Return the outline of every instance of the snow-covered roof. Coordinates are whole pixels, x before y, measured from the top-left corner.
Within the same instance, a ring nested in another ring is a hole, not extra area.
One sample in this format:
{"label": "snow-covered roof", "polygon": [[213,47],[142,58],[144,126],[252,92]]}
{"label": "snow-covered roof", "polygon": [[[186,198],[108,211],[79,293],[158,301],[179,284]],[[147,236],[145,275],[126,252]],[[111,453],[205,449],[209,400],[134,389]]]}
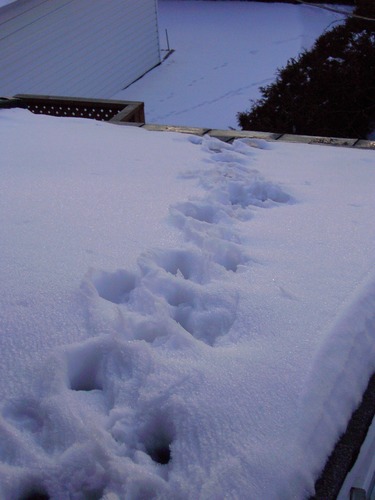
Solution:
{"label": "snow-covered roof", "polygon": [[211,137],[150,131],[81,119],[38,116],[19,110],[0,110],[2,213],[1,235],[2,253],[0,304],[1,353],[0,374],[0,497],[16,499],[33,491],[58,497],[90,494],[135,498],[153,493],[165,497],[302,498],[311,494],[316,477],[362,394],[375,364],[373,320],[375,289],[374,261],[375,217],[373,151],[242,139],[230,144]]}

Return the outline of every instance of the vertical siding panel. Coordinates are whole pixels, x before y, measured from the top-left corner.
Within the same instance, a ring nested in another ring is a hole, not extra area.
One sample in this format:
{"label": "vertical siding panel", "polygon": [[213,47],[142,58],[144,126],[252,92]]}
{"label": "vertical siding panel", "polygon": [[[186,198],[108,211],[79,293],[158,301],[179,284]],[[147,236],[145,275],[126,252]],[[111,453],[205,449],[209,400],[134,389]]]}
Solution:
{"label": "vertical siding panel", "polygon": [[34,93],[83,96],[92,97],[109,97],[134,81],[160,62],[160,51],[157,24],[156,0],[48,0],[48,2],[34,0],[30,2],[32,8],[11,17],[7,8],[7,19],[0,8],[0,95],[12,95],[16,93]]}

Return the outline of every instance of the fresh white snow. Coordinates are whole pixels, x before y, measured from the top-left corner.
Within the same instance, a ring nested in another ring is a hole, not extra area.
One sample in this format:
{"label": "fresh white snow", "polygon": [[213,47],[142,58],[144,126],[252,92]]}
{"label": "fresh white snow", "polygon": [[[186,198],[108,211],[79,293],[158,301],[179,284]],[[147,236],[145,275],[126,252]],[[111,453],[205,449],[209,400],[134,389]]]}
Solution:
{"label": "fresh white snow", "polygon": [[11,3],[13,3],[17,0],[0,0],[0,8],[7,5]]}
{"label": "fresh white snow", "polygon": [[315,480],[362,393],[375,366],[375,244],[374,151],[240,139],[231,145],[212,138],[143,130],[81,119],[37,116],[20,109],[0,111],[1,290],[0,295],[0,499],[13,500],[34,492],[49,494],[54,499],[234,498],[301,499],[312,493]]}
{"label": "fresh white snow", "polygon": [[250,109],[252,100],[260,97],[259,87],[267,85],[274,81],[277,68],[284,66],[290,57],[297,57],[302,50],[310,48],[321,33],[344,19],[344,15],[305,5],[235,1],[173,0],[159,0],[159,30],[162,55],[166,55],[167,43],[165,31],[167,29],[170,48],[176,50],[163,63],[126,89],[112,96],[117,99],[145,101],[146,122],[174,125],[199,126],[213,128],[238,128],[236,113]]}

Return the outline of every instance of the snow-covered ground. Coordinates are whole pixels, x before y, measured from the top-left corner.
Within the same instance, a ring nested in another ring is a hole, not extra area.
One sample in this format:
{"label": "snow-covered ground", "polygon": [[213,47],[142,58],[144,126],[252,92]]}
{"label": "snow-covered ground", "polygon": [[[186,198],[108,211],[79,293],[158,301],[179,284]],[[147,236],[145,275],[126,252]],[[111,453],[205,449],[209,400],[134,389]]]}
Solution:
{"label": "snow-covered ground", "polygon": [[343,15],[304,5],[234,1],[213,1],[159,0],[159,19],[160,45],[163,50],[167,49],[166,29],[168,34],[170,48],[176,50],[165,62],[125,90],[112,97],[117,99],[145,101],[146,122],[174,125],[184,125],[214,128],[238,128],[236,117],[237,113],[249,109],[251,105],[250,100],[260,98],[259,88],[274,81],[277,68],[281,67],[292,57],[296,57],[305,48],[310,48],[319,35],[338,21],[344,19]]}
{"label": "snow-covered ground", "polygon": [[359,399],[375,366],[375,197],[374,151],[237,139],[232,145],[210,138],[143,130],[80,119],[37,116],[23,110],[0,110],[1,287],[0,292],[0,499],[15,500],[32,493],[48,494],[54,499],[219,499],[302,499],[313,492],[314,481]]}

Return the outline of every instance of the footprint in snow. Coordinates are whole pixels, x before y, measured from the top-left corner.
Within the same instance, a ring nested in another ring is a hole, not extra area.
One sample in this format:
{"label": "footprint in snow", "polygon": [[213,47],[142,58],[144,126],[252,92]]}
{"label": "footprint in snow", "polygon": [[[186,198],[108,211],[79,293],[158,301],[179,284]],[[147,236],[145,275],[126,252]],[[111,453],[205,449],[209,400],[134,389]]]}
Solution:
{"label": "footprint in snow", "polygon": [[[145,412],[138,416],[136,452],[134,455],[135,460],[139,462],[144,462],[146,457],[142,456],[143,453],[149,457],[153,463],[167,467],[170,463],[172,459],[172,452],[173,442],[175,438],[175,431],[173,422],[166,411],[154,405]],[[166,470],[159,470],[161,475],[167,478]]]}
{"label": "footprint in snow", "polygon": [[[227,151],[215,153],[212,155],[212,159],[217,162],[227,163],[231,165],[247,165],[248,161],[246,157],[243,152],[238,152],[233,150],[231,151]],[[246,152],[247,156],[252,154],[249,147],[248,149],[250,150]]]}
{"label": "footprint in snow", "polygon": [[225,142],[219,139],[212,137],[207,138],[203,138],[201,142],[199,142],[192,136],[189,140],[194,143],[203,145],[202,146],[203,151],[210,153],[219,153],[225,151],[233,151],[233,146],[229,143]]}
{"label": "footprint in snow", "polygon": [[181,248],[183,249],[164,250],[157,250],[143,255],[139,260],[139,264],[144,274],[161,270],[175,277],[192,281],[196,283],[203,284],[210,280],[211,268],[209,256],[194,248]]}
{"label": "footprint in snow", "polygon": [[23,486],[20,487],[21,493],[17,500],[48,500],[52,498],[49,494],[47,490],[40,481],[34,480],[30,480],[32,481],[26,479]]}
{"label": "footprint in snow", "polygon": [[123,382],[132,377],[133,369],[132,359],[129,353],[128,342],[105,335],[66,348],[64,353],[65,365],[65,376],[67,389],[71,391],[89,406],[102,414],[108,414],[115,405],[116,395],[116,385],[119,380]]}
{"label": "footprint in snow", "polygon": [[70,390],[77,391],[89,392],[94,391],[103,391],[104,385],[104,374],[105,352],[103,352],[103,346],[99,347],[90,343],[86,345],[80,345],[69,350],[66,355],[67,363],[68,386]]}
{"label": "footprint in snow", "polygon": [[227,287],[225,294],[222,293],[223,286],[215,282],[203,286],[195,283],[183,280],[169,280],[159,285],[159,291],[165,298],[169,306],[170,315],[173,320],[196,339],[201,341],[213,347],[218,339],[224,336],[230,331],[235,319],[237,307],[237,295]]}
{"label": "footprint in snow", "polygon": [[[194,243],[201,252],[208,238],[214,238],[220,240],[241,244],[241,237],[237,229],[233,223],[233,219],[247,220],[252,217],[252,213],[240,214],[237,206],[233,207],[228,199],[228,195],[225,192],[222,196],[225,202],[221,204],[215,201],[212,202],[199,200],[180,203],[170,207],[170,220],[173,225],[184,232],[186,241]],[[221,193],[217,195],[220,197]]]}
{"label": "footprint in snow", "polygon": [[232,181],[228,182],[228,188],[229,200],[232,205],[238,205],[243,208],[254,206],[265,208],[269,208],[281,204],[290,204],[294,203],[293,198],[278,186],[270,182],[264,180],[260,178],[256,178],[251,183],[247,184],[240,182]]}
{"label": "footprint in snow", "polygon": [[133,273],[121,269],[114,272],[109,272],[96,270],[91,272],[91,281],[95,287],[100,297],[116,304],[120,304],[128,302],[131,294],[137,283],[137,276]]}
{"label": "footprint in snow", "polygon": [[[60,453],[65,450],[71,445],[72,439],[69,433],[64,435],[59,434],[60,424],[64,426],[64,417],[59,414],[53,402],[41,399],[40,401],[36,399],[26,398],[25,399],[13,400],[8,401],[3,408],[2,413],[3,418],[16,429],[28,437],[26,446],[41,448],[45,453],[50,454]],[[26,444],[22,440],[23,446]]]}
{"label": "footprint in snow", "polygon": [[246,253],[242,245],[235,242],[226,241],[216,238],[208,238],[204,243],[204,247],[206,251],[211,253],[213,261],[224,268],[226,271],[237,272],[249,263],[251,259]]}
{"label": "footprint in snow", "polygon": [[223,206],[215,202],[211,203],[197,200],[193,202],[184,202],[176,204],[171,208],[171,213],[175,222],[180,228],[185,221],[185,218],[191,218],[207,224],[217,224],[222,220],[228,218]]}
{"label": "footprint in snow", "polygon": [[[233,224],[225,224],[230,218],[227,213],[228,208],[225,204],[201,202],[195,201],[193,202],[187,202],[174,205],[170,210],[173,223],[185,232],[186,239],[197,245],[202,259],[204,254],[209,256],[211,261],[223,267],[228,271],[236,272],[241,265],[245,265],[250,260],[241,244],[240,238],[233,227]],[[228,194],[222,195],[222,198],[231,205],[235,205],[238,203],[241,208],[247,207],[250,201],[248,194],[242,190],[242,185],[237,183],[232,183],[232,192],[230,189]],[[240,220],[247,220],[252,217],[251,213],[243,213],[237,210],[233,214]],[[239,186],[237,190],[233,188]]]}

